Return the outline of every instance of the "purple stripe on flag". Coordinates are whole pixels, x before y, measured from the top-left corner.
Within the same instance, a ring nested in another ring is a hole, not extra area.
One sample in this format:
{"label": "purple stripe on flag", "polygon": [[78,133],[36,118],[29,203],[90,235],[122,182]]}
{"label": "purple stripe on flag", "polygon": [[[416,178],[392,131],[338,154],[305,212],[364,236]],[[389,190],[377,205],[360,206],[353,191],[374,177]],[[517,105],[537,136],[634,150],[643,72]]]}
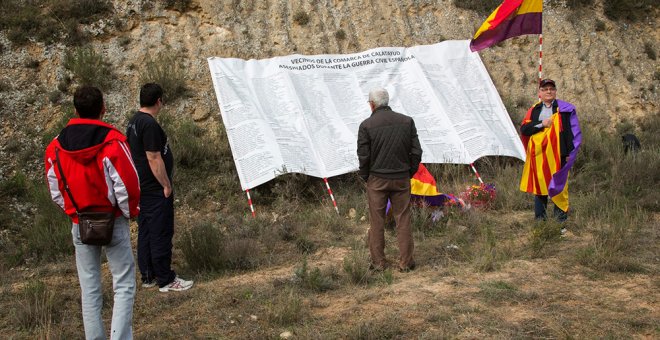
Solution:
{"label": "purple stripe on flag", "polygon": [[[570,117],[570,127],[573,134],[573,150],[570,152],[567,163],[558,171],[554,174],[548,188],[548,194],[552,197],[557,195],[562,192],[567,182],[568,174],[575,161],[578,150],[581,145],[581,131],[575,108],[572,104],[559,100],[557,100],[559,112],[571,112]],[[565,129],[569,127],[564,127]]]}
{"label": "purple stripe on flag", "polygon": [[542,34],[542,12],[531,12],[517,15],[495,27],[490,30],[487,30],[471,41],[470,46],[471,51],[475,52],[491,46],[509,38],[522,35],[531,34]]}

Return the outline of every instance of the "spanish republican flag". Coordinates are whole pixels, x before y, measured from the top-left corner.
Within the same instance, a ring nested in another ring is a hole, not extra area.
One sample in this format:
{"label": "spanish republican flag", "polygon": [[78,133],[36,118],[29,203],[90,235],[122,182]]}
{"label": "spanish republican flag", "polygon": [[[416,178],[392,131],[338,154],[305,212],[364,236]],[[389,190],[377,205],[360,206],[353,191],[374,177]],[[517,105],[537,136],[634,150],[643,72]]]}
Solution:
{"label": "spanish republican flag", "polygon": [[[581,143],[581,132],[574,106],[569,103],[558,100],[558,111],[553,114],[551,126],[529,137],[522,138],[526,148],[526,159],[520,184],[520,190],[537,195],[549,195],[557,207],[566,212],[569,206],[568,199],[568,173],[575,161],[576,155]],[[573,149],[570,153],[566,162],[562,168],[560,145],[560,133],[565,129],[570,129],[573,135]],[[570,113],[570,126],[562,126],[561,112]],[[529,110],[527,115],[522,124],[529,122],[529,116],[532,110]]]}
{"label": "spanish republican flag", "polygon": [[411,185],[411,195],[413,199],[419,199],[425,201],[430,206],[442,206],[449,200],[453,198],[445,194],[440,193],[437,189],[436,181],[432,175],[423,164],[420,163],[418,170],[410,181]]}
{"label": "spanish republican flag", "polygon": [[542,16],[543,0],[504,0],[502,4],[490,15],[475,34],[470,44],[471,51],[475,52],[491,46],[509,38],[530,34],[542,34]]}

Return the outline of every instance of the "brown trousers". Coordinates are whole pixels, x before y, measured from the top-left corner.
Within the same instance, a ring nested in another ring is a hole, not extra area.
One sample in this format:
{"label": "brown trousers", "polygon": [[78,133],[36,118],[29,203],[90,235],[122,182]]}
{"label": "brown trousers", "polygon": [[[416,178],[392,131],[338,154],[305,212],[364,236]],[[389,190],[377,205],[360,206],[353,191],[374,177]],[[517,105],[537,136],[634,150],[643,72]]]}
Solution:
{"label": "brown trousers", "polygon": [[384,230],[388,197],[391,202],[393,215],[397,228],[397,238],[400,255],[399,258],[399,269],[406,269],[414,265],[413,252],[414,247],[411,229],[410,186],[410,179],[406,178],[402,179],[388,179],[376,177],[372,175],[368,177],[367,186],[367,191],[370,215],[370,228],[368,234],[368,244],[371,256],[372,265],[378,268],[384,268],[386,265],[386,260],[384,252],[385,241]]}

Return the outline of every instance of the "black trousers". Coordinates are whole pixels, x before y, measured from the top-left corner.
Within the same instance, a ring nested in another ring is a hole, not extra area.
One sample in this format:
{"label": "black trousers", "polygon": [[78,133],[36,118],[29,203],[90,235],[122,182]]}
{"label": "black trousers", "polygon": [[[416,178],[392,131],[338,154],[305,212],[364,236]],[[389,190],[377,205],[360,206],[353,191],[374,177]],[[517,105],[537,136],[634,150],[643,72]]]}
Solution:
{"label": "black trousers", "polygon": [[165,198],[162,191],[156,192],[141,193],[140,202],[140,212],[138,218],[138,235],[137,252],[138,264],[141,275],[142,282],[150,282],[156,279],[159,287],[163,287],[173,281],[176,276],[175,272],[171,269],[172,249],[172,242],[174,231],[174,203],[173,193],[169,198]]}

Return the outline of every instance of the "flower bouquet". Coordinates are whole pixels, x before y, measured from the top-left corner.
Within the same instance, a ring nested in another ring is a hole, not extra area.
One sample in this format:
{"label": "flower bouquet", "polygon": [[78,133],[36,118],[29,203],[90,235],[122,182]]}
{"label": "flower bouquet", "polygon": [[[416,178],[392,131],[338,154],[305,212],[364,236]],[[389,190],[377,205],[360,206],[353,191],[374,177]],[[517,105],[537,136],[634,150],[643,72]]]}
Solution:
{"label": "flower bouquet", "polygon": [[481,183],[480,185],[472,185],[459,195],[465,202],[465,203],[477,208],[481,208],[488,209],[492,208],[495,200],[496,194],[495,186],[492,184]]}

